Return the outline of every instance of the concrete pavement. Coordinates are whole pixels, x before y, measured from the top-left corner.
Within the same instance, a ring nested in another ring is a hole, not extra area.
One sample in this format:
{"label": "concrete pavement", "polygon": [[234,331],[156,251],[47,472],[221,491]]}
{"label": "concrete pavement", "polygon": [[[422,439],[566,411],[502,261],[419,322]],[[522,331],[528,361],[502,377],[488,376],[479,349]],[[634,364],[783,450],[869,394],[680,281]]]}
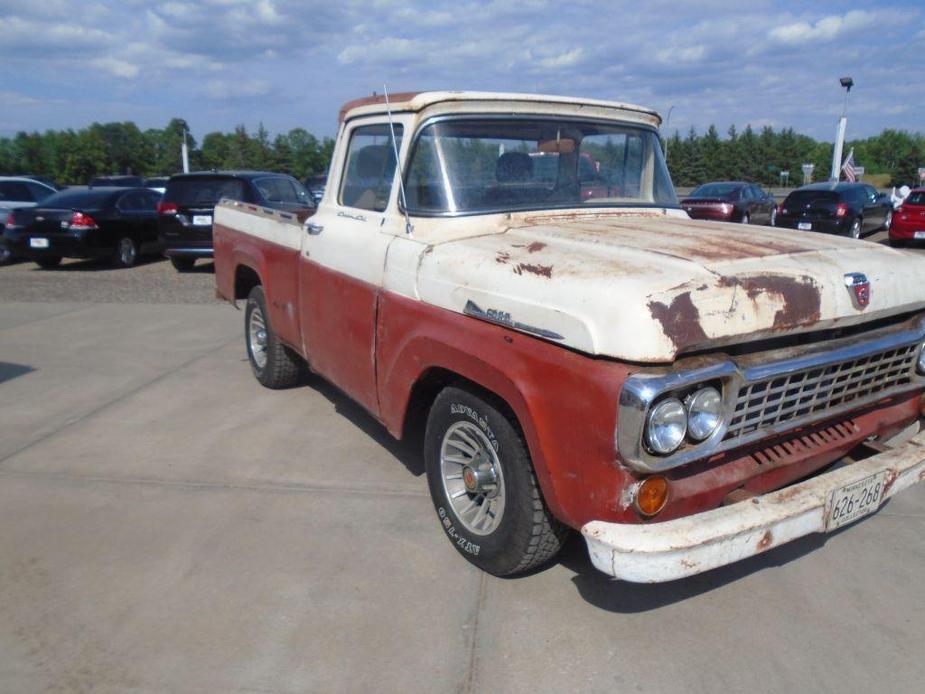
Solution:
{"label": "concrete pavement", "polygon": [[921,656],[925,633],[925,487],[905,492],[875,515],[833,536],[809,538],[736,566],[674,584],[639,586],[611,582],[591,567],[580,541],[573,542],[556,565],[527,577],[503,580],[481,574],[455,553],[436,523],[417,452],[392,441],[379,425],[331,387],[319,382],[285,392],[266,391],[253,380],[244,355],[241,314],[226,305],[2,304],[0,318],[0,691],[276,692],[643,691],[657,692],[774,691],[920,691],[925,669]]}

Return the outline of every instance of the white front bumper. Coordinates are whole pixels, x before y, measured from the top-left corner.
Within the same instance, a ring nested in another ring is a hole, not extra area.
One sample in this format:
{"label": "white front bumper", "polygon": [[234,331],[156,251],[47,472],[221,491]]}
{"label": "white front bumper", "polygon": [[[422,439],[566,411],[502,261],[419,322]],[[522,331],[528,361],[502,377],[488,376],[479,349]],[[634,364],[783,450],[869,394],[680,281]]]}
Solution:
{"label": "white front bumper", "polygon": [[901,491],[925,479],[925,431],[901,446],[777,491],[731,505],[666,522],[635,525],[593,521],[581,527],[595,568],[616,578],[631,582],[652,583],[675,580],[729,564],[809,534],[824,531],[828,499],[834,490],[882,471],[887,470],[886,488],[881,503]]}

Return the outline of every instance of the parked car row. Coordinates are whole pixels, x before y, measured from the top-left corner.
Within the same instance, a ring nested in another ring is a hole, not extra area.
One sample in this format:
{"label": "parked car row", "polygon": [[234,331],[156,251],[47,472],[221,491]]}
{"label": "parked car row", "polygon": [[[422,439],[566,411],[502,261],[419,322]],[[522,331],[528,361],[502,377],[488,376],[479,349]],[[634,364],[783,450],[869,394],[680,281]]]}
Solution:
{"label": "parked car row", "polygon": [[130,267],[143,255],[158,253],[167,256],[178,271],[191,271],[197,258],[212,257],[212,212],[216,203],[224,198],[290,212],[302,220],[314,212],[314,199],[297,180],[288,175],[265,172],[202,172],[176,175],[164,181],[163,195],[140,179],[141,185],[122,186],[130,177],[117,177],[120,185],[113,185],[115,177],[94,179],[88,187],[54,191],[38,190],[40,184],[22,179],[0,180],[0,192],[3,185],[37,189],[31,201],[12,200],[4,217],[2,254],[31,260],[46,268],[55,267],[65,258],[110,258],[117,266]]}
{"label": "parked car row", "polygon": [[711,182],[699,186],[688,196],[681,201],[682,206],[691,218],[708,220],[760,224],[773,226],[775,221],[777,205],[775,197],[770,193],[757,185],[745,182]]}

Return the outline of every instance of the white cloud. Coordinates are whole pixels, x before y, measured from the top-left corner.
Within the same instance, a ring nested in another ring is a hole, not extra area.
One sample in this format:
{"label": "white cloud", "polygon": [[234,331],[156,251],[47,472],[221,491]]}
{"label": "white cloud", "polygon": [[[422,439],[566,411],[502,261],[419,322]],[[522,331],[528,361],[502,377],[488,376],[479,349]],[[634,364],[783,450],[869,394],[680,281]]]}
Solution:
{"label": "white cloud", "polygon": [[790,44],[797,44],[815,41],[831,41],[846,33],[876,25],[878,16],[874,13],[860,10],[853,10],[842,16],[834,15],[826,16],[814,22],[801,21],[773,28],[768,34],[771,39],[781,43]]}
{"label": "white cloud", "polygon": [[207,83],[206,90],[210,97],[220,100],[227,100],[250,99],[265,96],[270,93],[272,87],[268,81],[259,79],[251,79],[249,80],[212,80]]}
{"label": "white cloud", "polygon": [[702,61],[705,56],[707,51],[704,45],[660,49],[656,53],[656,58],[661,64],[684,63],[697,63]]}
{"label": "white cloud", "polygon": [[137,76],[140,70],[138,66],[128,62],[111,56],[97,58],[90,61],[92,66],[118,77],[131,79]]}

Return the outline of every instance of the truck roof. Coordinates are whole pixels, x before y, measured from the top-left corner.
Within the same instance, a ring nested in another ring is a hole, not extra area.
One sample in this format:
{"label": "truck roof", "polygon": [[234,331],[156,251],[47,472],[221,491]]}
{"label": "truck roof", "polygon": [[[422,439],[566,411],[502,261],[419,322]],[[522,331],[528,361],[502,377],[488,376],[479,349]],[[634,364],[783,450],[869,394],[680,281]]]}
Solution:
{"label": "truck roof", "polygon": [[[656,111],[642,106],[621,102],[572,97],[518,93],[463,91],[435,91],[415,92],[411,91],[390,94],[389,99],[392,112],[417,112],[436,103],[458,101],[510,101],[526,103],[540,103],[584,107],[589,106],[620,111],[628,111],[647,115],[654,118],[661,124],[661,118]],[[349,101],[342,106],[339,115],[339,123],[363,115],[373,115],[386,112],[384,95],[375,94]]]}

